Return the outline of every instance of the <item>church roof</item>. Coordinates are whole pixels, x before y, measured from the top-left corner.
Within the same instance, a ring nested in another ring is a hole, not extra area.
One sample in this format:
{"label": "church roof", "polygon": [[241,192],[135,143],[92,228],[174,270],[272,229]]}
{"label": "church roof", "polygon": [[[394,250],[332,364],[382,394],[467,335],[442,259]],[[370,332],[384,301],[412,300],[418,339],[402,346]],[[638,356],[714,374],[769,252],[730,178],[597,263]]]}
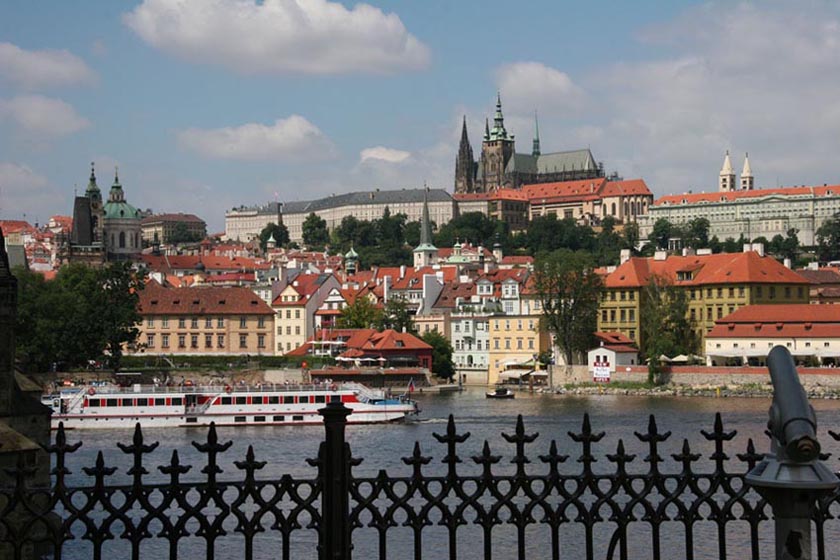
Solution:
{"label": "church roof", "polygon": [[589,149],[548,153],[536,155],[516,153],[510,159],[506,168],[506,173],[516,172],[525,173],[538,173],[542,174],[576,170],[589,170],[593,171],[597,169],[597,164]]}
{"label": "church roof", "polygon": [[[294,201],[285,203],[282,210],[284,214],[307,213],[350,205],[384,204],[417,203],[424,201],[425,188],[412,189],[369,191],[345,193],[310,201]],[[429,189],[427,194],[429,202],[452,202],[452,196],[443,189]]]}

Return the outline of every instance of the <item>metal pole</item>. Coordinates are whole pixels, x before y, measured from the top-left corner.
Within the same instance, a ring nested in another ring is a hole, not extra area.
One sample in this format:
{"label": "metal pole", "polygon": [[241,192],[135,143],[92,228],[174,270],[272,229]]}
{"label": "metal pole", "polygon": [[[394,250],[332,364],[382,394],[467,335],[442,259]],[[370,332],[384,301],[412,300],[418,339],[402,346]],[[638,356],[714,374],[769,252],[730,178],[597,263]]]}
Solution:
{"label": "metal pole", "polygon": [[345,441],[346,418],[352,411],[342,403],[331,402],[317,412],[324,418],[325,431],[324,452],[322,457],[323,467],[321,506],[322,525],[321,530],[321,542],[319,546],[319,560],[347,560],[351,559],[350,527],[348,519],[349,515],[349,481],[350,475],[349,446]]}

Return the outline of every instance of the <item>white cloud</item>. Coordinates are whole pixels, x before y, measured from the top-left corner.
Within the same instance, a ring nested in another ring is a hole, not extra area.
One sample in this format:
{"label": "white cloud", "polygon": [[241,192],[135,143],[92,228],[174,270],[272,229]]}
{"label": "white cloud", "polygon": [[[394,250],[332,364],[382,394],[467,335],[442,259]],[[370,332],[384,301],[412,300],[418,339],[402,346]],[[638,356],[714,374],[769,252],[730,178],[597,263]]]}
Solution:
{"label": "white cloud", "polygon": [[333,144],[318,128],[300,115],[292,115],[285,119],[277,119],[273,125],[266,125],[259,123],[248,123],[240,126],[214,129],[201,129],[191,128],[178,133],[178,142],[180,146],[208,158],[250,161],[308,161],[325,159],[333,156],[335,152]]}
{"label": "white cloud", "polygon": [[132,11],[124,15],[123,21],[145,41],[154,47],[193,62],[219,64],[239,73],[250,74],[298,73],[313,74],[338,74],[356,72],[384,73],[422,68],[429,63],[429,49],[407,31],[397,14],[387,14],[367,4],[358,4],[349,10],[339,3],[319,0],[208,0],[201,2],[182,0],[146,0]]}
{"label": "white cloud", "polygon": [[411,152],[379,146],[363,149],[360,153],[360,163],[364,163],[371,160],[393,164],[402,163],[411,157]]}
{"label": "white cloud", "polygon": [[46,219],[43,213],[56,206],[56,199],[61,197],[50,185],[48,180],[28,166],[23,164],[10,162],[0,162],[0,217],[12,219],[20,219],[23,215],[42,220]]}
{"label": "white cloud", "polygon": [[72,106],[61,100],[38,95],[25,95],[7,99],[0,99],[0,122],[5,120],[13,123],[18,130],[30,137],[42,139],[56,138],[77,132],[90,126],[90,121],[78,114]]}
{"label": "white cloud", "polygon": [[538,62],[528,61],[503,65],[496,70],[496,82],[501,94],[504,105],[516,112],[532,112],[537,109],[542,114],[569,114],[579,109],[584,98],[584,92],[566,73]]}
{"label": "white cloud", "polygon": [[92,81],[96,79],[96,75],[82,59],[65,50],[25,50],[11,43],[5,42],[0,42],[0,80],[8,81],[27,89],[33,89],[53,86],[74,85]]}

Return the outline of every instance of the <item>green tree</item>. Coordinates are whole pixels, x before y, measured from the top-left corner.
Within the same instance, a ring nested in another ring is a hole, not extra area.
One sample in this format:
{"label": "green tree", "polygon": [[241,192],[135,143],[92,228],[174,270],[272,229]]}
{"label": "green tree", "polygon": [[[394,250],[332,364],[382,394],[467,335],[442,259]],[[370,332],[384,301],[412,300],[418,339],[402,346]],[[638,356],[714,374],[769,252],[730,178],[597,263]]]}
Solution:
{"label": "green tree", "polygon": [[562,249],[551,253],[539,255],[535,261],[535,286],[543,309],[542,324],[544,328],[554,335],[557,346],[564,355],[567,364],[572,364],[576,355],[581,356],[590,349],[593,343],[593,335],[597,326],[597,315],[602,283],[600,278],[594,271],[591,256],[584,253]]}
{"label": "green tree", "polygon": [[697,352],[699,342],[697,336],[694,323],[689,317],[689,306],[686,290],[676,287],[665,278],[653,276],[643,290],[640,314],[642,339],[641,352],[648,362],[649,382],[658,384],[661,380],[662,367],[659,356],[665,355],[671,357],[681,354],[689,355]]}
{"label": "green tree", "polygon": [[259,238],[260,248],[264,253],[267,249],[267,241],[273,236],[276,246],[280,247],[288,244],[290,240],[288,229],[284,224],[268,223],[260,233]]}
{"label": "green tree", "polygon": [[124,347],[134,345],[139,334],[138,326],[141,320],[138,308],[139,296],[145,285],[145,278],[143,274],[132,271],[130,264],[126,262],[112,264],[101,270],[98,303],[101,308],[97,316],[100,324],[104,331],[105,348],[108,354],[109,365],[113,371],[119,371]]}
{"label": "green tree", "polygon": [[187,224],[183,222],[177,222],[174,227],[167,241],[172,244],[197,242],[202,240],[202,236],[200,234],[189,231]]}
{"label": "green tree", "polygon": [[413,320],[413,313],[406,300],[401,297],[391,297],[385,305],[381,318],[380,329],[391,329],[402,332],[415,332]]}
{"label": "green tree", "polygon": [[453,351],[450,341],[436,330],[431,330],[422,334],[421,339],[432,347],[432,370],[433,374],[441,378],[451,380],[455,373],[452,358]]}
{"label": "green tree", "polygon": [[684,245],[695,249],[707,248],[709,245],[709,234],[710,224],[708,219],[704,217],[697,217],[688,222],[685,232]]}
{"label": "green tree", "polygon": [[622,247],[622,241],[621,237],[615,230],[616,220],[612,216],[608,216],[601,221],[601,230],[597,237],[597,264],[602,265],[616,264],[618,262],[620,251]]}
{"label": "green tree", "polygon": [[825,262],[832,261],[840,259],[840,214],[824,222],[818,229],[816,233],[817,253],[819,260]]}
{"label": "green tree", "polygon": [[367,297],[359,297],[351,304],[342,309],[341,314],[337,320],[337,325],[341,328],[378,328],[382,323],[382,310],[374,305]]}
{"label": "green tree", "polygon": [[481,245],[489,248],[498,241],[504,247],[510,243],[509,229],[506,223],[488,216],[481,212],[467,212],[456,217],[441,227],[435,236],[434,242],[439,247],[451,247],[457,242],[468,242],[476,246]]}
{"label": "green tree", "polygon": [[656,220],[653,226],[650,238],[653,242],[656,248],[668,250],[669,242],[672,237],[673,227],[671,223],[663,217]]}
{"label": "green tree", "polygon": [[329,236],[326,221],[314,213],[310,213],[304,221],[302,225],[302,234],[303,242],[309,249],[323,249],[329,241]]}
{"label": "green tree", "polygon": [[630,222],[625,225],[622,232],[621,247],[623,249],[630,249],[632,254],[637,254],[640,241],[640,235],[638,223],[634,222]]}

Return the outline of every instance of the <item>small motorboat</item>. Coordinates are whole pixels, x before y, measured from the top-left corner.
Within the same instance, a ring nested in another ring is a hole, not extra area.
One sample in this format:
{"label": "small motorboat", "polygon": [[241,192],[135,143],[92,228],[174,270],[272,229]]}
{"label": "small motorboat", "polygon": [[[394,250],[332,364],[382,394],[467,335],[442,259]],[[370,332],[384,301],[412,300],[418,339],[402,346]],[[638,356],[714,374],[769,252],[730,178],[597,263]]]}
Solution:
{"label": "small motorboat", "polygon": [[486,398],[503,399],[511,399],[515,397],[515,393],[510,389],[506,387],[497,387],[492,391],[486,392]]}

